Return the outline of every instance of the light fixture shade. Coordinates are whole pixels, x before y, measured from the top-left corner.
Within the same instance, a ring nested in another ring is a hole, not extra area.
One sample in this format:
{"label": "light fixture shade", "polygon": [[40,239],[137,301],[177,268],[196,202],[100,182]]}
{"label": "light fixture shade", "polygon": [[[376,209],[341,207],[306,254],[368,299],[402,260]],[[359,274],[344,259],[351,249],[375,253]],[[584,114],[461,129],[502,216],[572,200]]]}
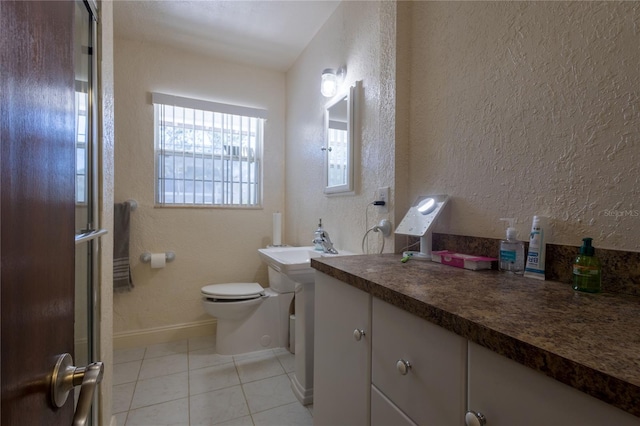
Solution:
{"label": "light fixture shade", "polygon": [[338,83],[336,73],[334,69],[325,69],[322,73],[321,88],[321,92],[323,96],[328,97],[333,97],[337,92],[337,87]]}

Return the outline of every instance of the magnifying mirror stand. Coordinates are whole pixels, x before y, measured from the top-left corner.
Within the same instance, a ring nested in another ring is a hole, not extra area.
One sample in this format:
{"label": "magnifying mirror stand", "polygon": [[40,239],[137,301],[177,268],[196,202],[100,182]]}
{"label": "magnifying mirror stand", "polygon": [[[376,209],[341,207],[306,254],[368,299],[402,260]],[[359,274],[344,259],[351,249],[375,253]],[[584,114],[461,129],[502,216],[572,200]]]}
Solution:
{"label": "magnifying mirror stand", "polygon": [[420,251],[407,251],[403,252],[403,256],[409,256],[413,259],[418,260],[431,260],[432,256],[432,231],[428,231],[426,234],[420,237]]}

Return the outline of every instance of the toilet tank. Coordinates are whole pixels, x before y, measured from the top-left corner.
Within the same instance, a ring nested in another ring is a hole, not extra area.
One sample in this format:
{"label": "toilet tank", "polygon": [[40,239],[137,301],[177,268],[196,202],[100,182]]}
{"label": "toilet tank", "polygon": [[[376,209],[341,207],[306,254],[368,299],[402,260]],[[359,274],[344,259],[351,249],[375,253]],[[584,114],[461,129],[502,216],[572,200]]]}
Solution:
{"label": "toilet tank", "polygon": [[295,291],[295,282],[293,281],[287,276],[277,271],[272,267],[268,265],[268,271],[269,287],[274,291],[278,293],[291,293]]}

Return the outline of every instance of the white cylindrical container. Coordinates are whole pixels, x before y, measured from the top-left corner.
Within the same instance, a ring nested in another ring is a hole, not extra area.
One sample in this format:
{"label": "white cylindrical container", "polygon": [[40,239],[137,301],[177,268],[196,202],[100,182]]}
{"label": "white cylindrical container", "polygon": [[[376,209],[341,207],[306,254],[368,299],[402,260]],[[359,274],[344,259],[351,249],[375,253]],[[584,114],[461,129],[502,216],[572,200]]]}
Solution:
{"label": "white cylindrical container", "polygon": [[547,231],[547,218],[542,216],[534,216],[530,236],[529,250],[527,256],[527,261],[525,269],[524,276],[542,280],[545,280],[546,242],[548,238]]}

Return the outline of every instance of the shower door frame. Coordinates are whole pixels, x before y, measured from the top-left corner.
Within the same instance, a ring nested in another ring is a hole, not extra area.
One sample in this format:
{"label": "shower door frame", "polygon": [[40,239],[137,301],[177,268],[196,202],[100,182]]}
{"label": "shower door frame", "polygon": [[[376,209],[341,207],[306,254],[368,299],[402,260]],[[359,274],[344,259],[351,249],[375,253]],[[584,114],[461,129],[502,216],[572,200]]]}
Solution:
{"label": "shower door frame", "polygon": [[[81,229],[76,231],[76,263],[86,260],[86,274],[82,276],[76,276],[76,304],[84,303],[86,318],[79,319],[77,308],[75,312],[76,324],[86,321],[86,359],[79,358],[79,354],[74,354],[74,360],[76,364],[83,365],[98,361],[100,340],[98,319],[99,315],[99,303],[98,299],[99,281],[99,249],[100,237],[107,232],[96,227],[100,224],[98,197],[99,191],[99,164],[98,160],[99,148],[99,125],[98,90],[99,84],[98,69],[98,15],[99,17],[96,0],[75,0],[77,6],[86,8],[86,13],[82,17],[81,25],[89,25],[88,38],[91,45],[88,59],[87,94],[87,136],[85,161],[86,208],[88,212],[85,223],[80,224]],[[89,425],[98,425],[99,401],[97,391],[92,406],[92,412],[88,421]],[[78,298],[78,288],[81,284],[86,286],[85,300]],[[80,388],[76,388],[75,395],[77,400]],[[82,60],[86,57],[85,52],[81,53]],[[86,245],[86,251],[82,252],[82,247]],[[78,203],[76,203],[76,213],[78,210]],[[76,338],[83,337],[76,334]],[[78,34],[81,29],[77,28]]]}

